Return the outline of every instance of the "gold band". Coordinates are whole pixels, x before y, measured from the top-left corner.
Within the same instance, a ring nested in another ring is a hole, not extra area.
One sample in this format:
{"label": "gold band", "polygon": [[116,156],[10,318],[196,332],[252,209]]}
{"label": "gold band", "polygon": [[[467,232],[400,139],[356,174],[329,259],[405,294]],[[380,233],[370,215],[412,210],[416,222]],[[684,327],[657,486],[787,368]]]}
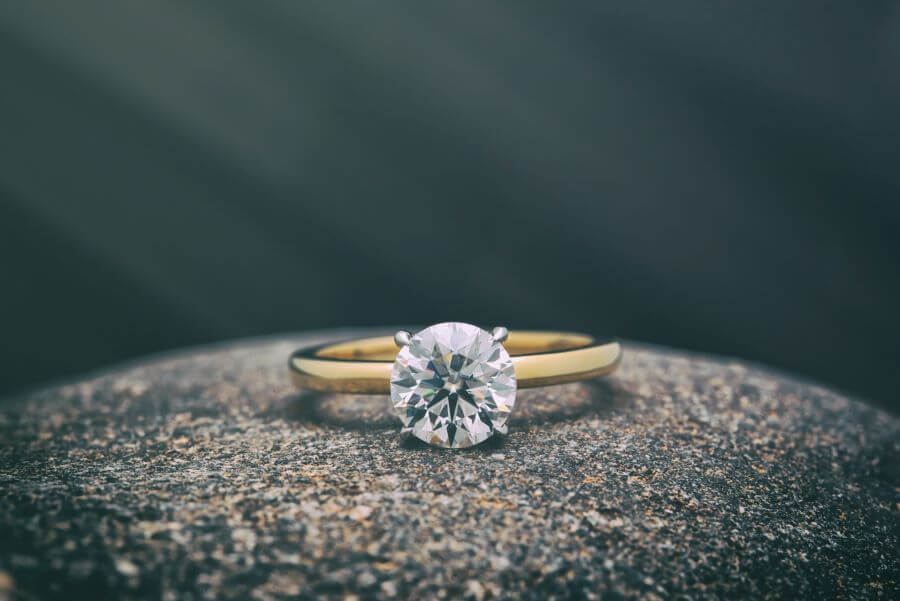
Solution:
{"label": "gold band", "polygon": [[[558,332],[530,331],[511,331],[503,345],[513,360],[518,388],[528,388],[583,380],[609,374],[617,367],[622,353],[620,345],[614,341],[599,341],[588,335]],[[299,350],[292,355],[289,362],[292,380],[300,388],[323,391],[359,393],[389,394],[392,365],[398,351],[392,336],[382,336],[327,344]]]}

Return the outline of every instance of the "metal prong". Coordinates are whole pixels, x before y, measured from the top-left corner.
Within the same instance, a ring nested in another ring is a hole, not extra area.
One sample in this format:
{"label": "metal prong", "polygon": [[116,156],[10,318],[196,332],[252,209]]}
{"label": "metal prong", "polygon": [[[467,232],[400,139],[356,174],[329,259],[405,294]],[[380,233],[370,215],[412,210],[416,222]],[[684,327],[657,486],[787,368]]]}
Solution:
{"label": "metal prong", "polygon": [[505,341],[508,337],[509,333],[507,328],[502,326],[496,326],[491,332],[493,339],[501,343]]}
{"label": "metal prong", "polygon": [[404,330],[399,330],[394,335],[394,341],[397,346],[401,348],[405,346],[409,345],[410,341],[411,333]]}

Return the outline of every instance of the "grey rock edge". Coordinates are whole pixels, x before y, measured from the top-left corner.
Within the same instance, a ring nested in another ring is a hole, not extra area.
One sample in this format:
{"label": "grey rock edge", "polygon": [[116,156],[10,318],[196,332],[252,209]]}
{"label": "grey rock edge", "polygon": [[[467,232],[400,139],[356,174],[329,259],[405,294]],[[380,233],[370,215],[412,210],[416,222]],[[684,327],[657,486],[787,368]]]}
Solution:
{"label": "grey rock edge", "polygon": [[285,375],[287,354],[308,338],[287,336],[158,358],[0,404],[0,599],[278,599],[290,597],[426,598],[783,599],[889,599],[898,597],[900,420],[831,391],[743,364],[629,345],[617,375],[593,382],[520,392],[507,439],[461,451],[393,441],[399,427],[387,397],[340,397],[294,391]]}

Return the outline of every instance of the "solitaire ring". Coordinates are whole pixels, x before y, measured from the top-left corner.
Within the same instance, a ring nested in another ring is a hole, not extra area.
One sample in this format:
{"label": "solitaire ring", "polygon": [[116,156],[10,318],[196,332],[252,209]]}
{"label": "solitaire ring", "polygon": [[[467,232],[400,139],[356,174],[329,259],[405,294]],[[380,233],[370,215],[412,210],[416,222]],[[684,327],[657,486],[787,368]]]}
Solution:
{"label": "solitaire ring", "polygon": [[402,423],[402,433],[439,447],[460,448],[480,444],[495,434],[506,434],[508,419],[515,405],[517,389],[543,386],[590,379],[614,372],[622,356],[621,346],[613,340],[598,340],[589,335],[549,331],[509,331],[501,326],[488,331],[467,323],[449,322],[430,326],[414,334],[401,330],[393,336],[371,337],[304,348],[292,354],[289,363],[292,380],[299,388],[332,392],[390,394],[393,406]]}

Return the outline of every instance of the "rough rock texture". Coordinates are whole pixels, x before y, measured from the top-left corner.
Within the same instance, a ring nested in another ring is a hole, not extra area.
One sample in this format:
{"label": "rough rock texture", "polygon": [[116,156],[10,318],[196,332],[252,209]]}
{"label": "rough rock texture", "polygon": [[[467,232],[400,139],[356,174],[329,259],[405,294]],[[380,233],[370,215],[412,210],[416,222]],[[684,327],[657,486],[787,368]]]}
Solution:
{"label": "rough rock texture", "polygon": [[286,357],[303,338],[293,337],[162,357],[0,404],[0,599],[162,598],[167,600],[306,597],[525,598],[683,599],[898,599],[898,472],[900,420],[819,387],[738,363],[628,345],[620,372],[602,381],[523,392],[506,441],[459,452],[397,441],[397,426],[384,397],[338,397],[295,392],[286,378]]}

